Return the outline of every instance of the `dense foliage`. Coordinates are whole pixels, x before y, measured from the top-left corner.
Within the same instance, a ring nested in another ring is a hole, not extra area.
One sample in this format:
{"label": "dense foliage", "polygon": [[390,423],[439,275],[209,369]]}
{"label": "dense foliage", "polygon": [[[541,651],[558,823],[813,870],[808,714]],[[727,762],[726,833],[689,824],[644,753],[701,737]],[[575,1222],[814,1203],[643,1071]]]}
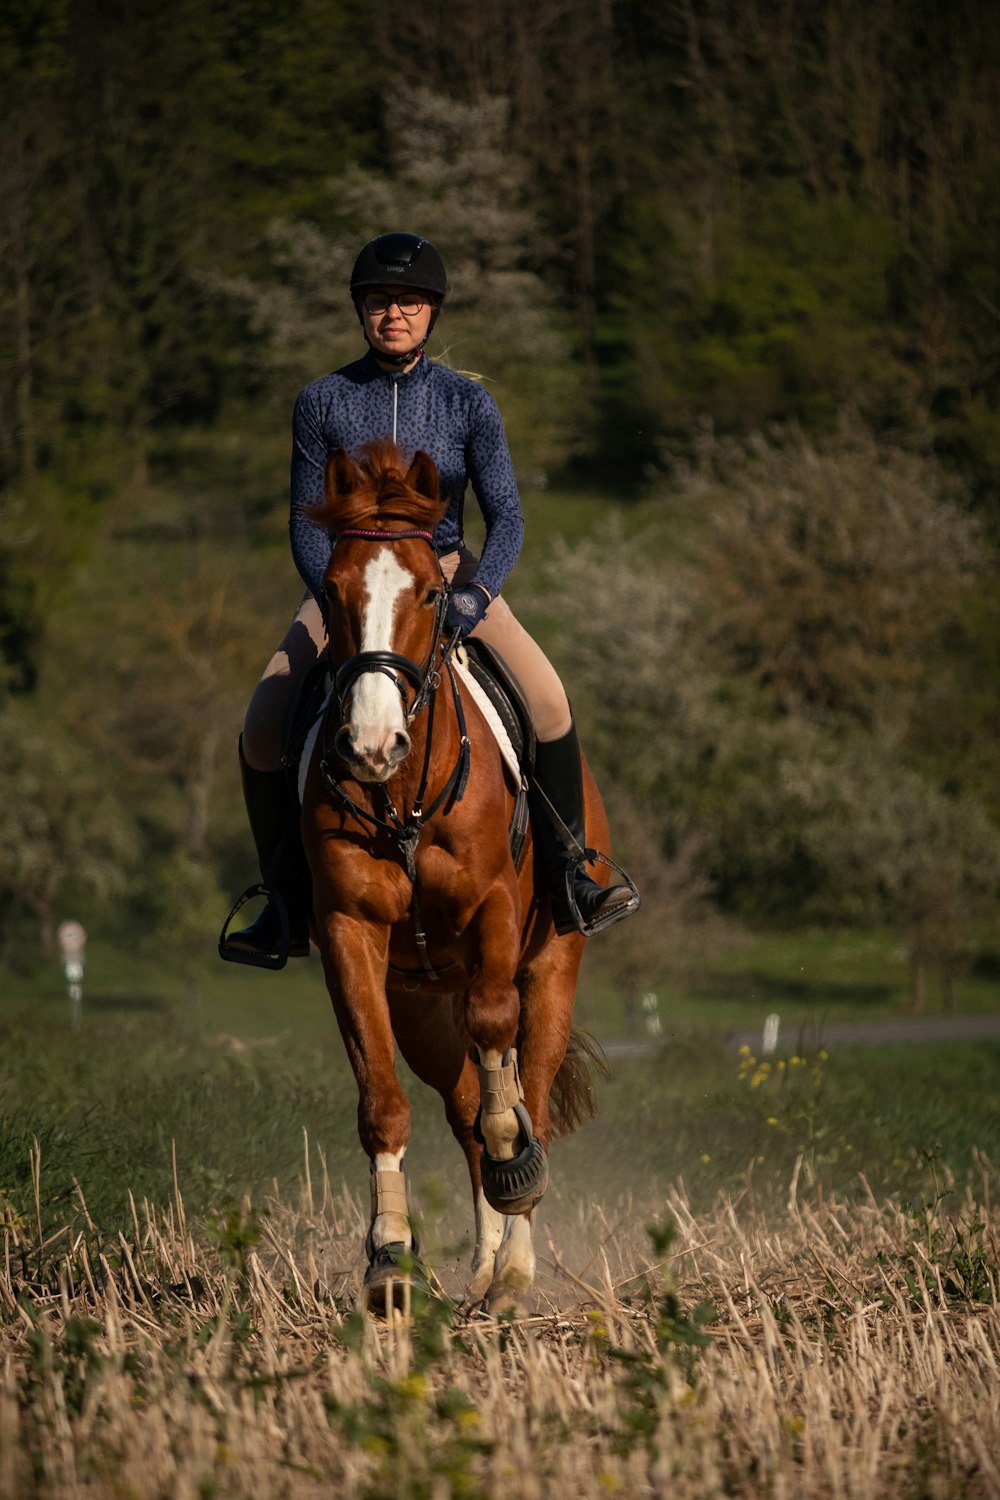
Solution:
{"label": "dense foliage", "polygon": [[[0,347],[0,689],[5,820],[0,865],[0,917],[9,943],[29,912],[44,932],[75,877],[83,902],[125,896],[133,921],[189,939],[247,857],[229,756],[244,697],[297,588],[283,545],[285,429],[297,386],[355,352],[358,331],[342,285],[359,240],[385,227],[416,227],[442,244],[454,290],[431,352],[488,380],[501,403],[526,491],[599,488],[658,517],[643,555],[606,537],[594,559],[561,557],[546,594],[630,637],[634,677],[614,673],[617,745],[626,725],[638,754],[628,767],[601,740],[609,661],[596,650],[565,666],[648,881],[687,913],[708,903],[768,921],[889,920],[905,930],[914,952],[953,967],[971,952],[997,887],[997,545],[1000,465],[1000,12],[983,0],[830,0],[808,7],[751,0],[516,0],[502,7],[434,0],[391,22],[356,0],[161,5],[12,0],[0,18]],[[526,561],[516,600],[528,613],[543,576]],[[57,811],[36,771],[45,761],[61,786]],[[535,622],[558,651],[551,609]],[[559,499],[536,505],[559,526]]]}

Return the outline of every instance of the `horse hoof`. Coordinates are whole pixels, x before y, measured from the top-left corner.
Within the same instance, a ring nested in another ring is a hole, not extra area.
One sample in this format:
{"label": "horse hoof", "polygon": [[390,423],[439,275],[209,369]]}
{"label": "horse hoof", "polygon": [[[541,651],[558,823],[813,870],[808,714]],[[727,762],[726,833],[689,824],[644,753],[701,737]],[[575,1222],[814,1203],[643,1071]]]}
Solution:
{"label": "horse hoof", "polygon": [[363,1283],[361,1301],[362,1310],[371,1316],[389,1321],[400,1319],[408,1320],[414,1315],[413,1294],[416,1289],[419,1298],[424,1297],[429,1289],[428,1270],[418,1256],[401,1242],[386,1244],[375,1252],[366,1271]]}
{"label": "horse hoof", "polygon": [[481,1174],[484,1195],[488,1204],[498,1212],[507,1216],[524,1214],[534,1207],[544,1194],[548,1179],[548,1163],[546,1154],[539,1139],[532,1135],[523,1149],[511,1159],[503,1160],[492,1157],[484,1148],[481,1160]]}
{"label": "horse hoof", "polygon": [[502,1287],[494,1294],[488,1297],[485,1304],[488,1317],[495,1321],[515,1318],[523,1312],[523,1303],[521,1294],[515,1289],[508,1287]]}

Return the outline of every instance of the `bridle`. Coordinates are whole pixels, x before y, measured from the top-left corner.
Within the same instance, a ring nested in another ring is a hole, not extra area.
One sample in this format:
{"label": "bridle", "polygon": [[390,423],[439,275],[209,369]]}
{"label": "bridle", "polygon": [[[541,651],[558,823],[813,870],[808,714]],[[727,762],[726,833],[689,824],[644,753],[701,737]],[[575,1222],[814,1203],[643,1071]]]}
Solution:
{"label": "bridle", "polygon": [[[373,671],[387,675],[401,694],[408,726],[427,704],[440,682],[440,671],[433,667],[442,636],[448,596],[448,583],[441,574],[443,586],[436,602],[431,644],[423,663],[419,664],[396,652],[380,650],[361,652],[349,658],[333,671],[333,684],[338,706],[343,717],[348,694],[359,677]],[[336,533],[331,539],[334,547],[341,538],[357,538],[373,542],[394,542],[410,539],[424,540],[433,548],[433,536],[429,531],[418,529],[401,529],[393,530],[349,528]],[[442,657],[442,666],[446,665],[453,646],[449,643]],[[414,691],[413,703],[407,704],[407,683]]]}
{"label": "bridle", "polygon": [[[437,562],[443,586],[437,600],[430,647],[421,665],[399,653],[382,650],[359,652],[333,670],[333,688],[320,731],[321,754],[320,769],[324,781],[353,816],[374,829],[387,833],[399,844],[413,889],[412,908],[416,940],[424,971],[432,980],[440,977],[430,961],[417,892],[416,850],[425,822],[451,798],[457,803],[462,800],[469,774],[471,750],[460,692],[451,658],[458,640],[454,637],[442,644],[449,586]],[[401,817],[383,783],[377,783],[383,800],[383,817],[358,804],[343,787],[330,765],[331,751],[329,720],[335,706],[342,723],[345,718],[345,699],[356,681],[368,672],[381,672],[394,682],[401,695],[408,726],[425,707],[428,713],[423,765],[418,788],[408,818]],[[429,778],[436,696],[444,675],[448,675],[460,736],[459,755],[450,775],[428,808],[424,806]],[[421,538],[434,548],[432,533],[420,529],[368,530],[349,527],[330,537],[334,547],[341,538],[349,537],[379,543]],[[407,704],[409,688],[413,691],[413,701]]]}

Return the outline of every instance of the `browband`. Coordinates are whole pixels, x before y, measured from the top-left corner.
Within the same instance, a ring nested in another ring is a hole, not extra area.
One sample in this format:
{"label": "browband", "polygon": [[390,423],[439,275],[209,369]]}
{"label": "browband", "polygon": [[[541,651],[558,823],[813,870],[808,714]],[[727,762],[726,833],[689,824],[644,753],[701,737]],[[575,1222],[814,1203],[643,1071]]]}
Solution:
{"label": "browband", "polygon": [[433,545],[433,533],[419,529],[396,530],[366,529],[348,528],[336,533],[333,539],[334,543],[344,537],[352,537],[375,541],[392,541],[404,539],[423,539]]}

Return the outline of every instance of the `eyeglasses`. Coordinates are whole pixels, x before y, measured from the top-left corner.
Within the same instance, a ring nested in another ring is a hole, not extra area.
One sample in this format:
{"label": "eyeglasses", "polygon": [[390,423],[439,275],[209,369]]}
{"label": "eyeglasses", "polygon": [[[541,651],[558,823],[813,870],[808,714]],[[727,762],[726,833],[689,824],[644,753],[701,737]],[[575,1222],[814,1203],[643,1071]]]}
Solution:
{"label": "eyeglasses", "polygon": [[391,294],[380,292],[369,292],[364,296],[363,303],[366,311],[375,317],[386,312],[394,304],[403,316],[410,317],[419,313],[426,306],[427,297],[417,292],[404,291]]}

